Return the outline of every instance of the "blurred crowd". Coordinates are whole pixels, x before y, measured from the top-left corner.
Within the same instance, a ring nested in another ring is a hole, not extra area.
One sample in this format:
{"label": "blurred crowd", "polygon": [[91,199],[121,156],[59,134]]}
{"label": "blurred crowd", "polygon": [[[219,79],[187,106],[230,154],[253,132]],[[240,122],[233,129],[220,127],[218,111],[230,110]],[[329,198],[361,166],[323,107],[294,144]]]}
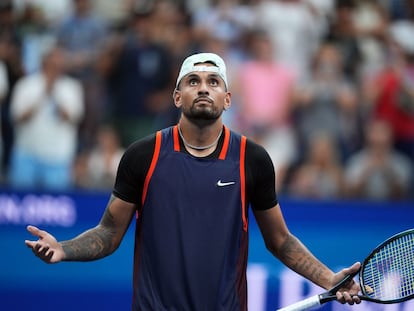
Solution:
{"label": "blurred crowd", "polygon": [[118,164],[124,150],[135,140],[177,122],[179,114],[172,102],[174,83],[182,60],[191,53],[209,51],[221,55],[227,64],[233,106],[223,116],[225,124],[266,147],[275,165],[277,190],[280,195],[308,199],[345,199],[402,200],[414,198],[414,0],[404,0],[117,0],[0,0],[0,73],[2,185],[18,189],[68,190],[73,189],[111,189]]}

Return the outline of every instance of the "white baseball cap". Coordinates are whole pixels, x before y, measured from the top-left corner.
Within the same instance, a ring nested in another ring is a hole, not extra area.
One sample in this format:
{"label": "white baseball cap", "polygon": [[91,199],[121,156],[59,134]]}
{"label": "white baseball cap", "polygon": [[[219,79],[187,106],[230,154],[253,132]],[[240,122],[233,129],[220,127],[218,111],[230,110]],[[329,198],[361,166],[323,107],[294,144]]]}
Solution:
{"label": "white baseball cap", "polygon": [[[226,72],[226,66],[224,61],[221,57],[216,54],[212,53],[197,53],[199,54],[194,54],[188,57],[184,60],[182,65],[177,79],[176,86],[177,87],[183,77],[187,75],[192,72],[201,72],[199,71],[208,72],[213,72],[218,74],[223,80],[227,89],[228,87]],[[211,63],[215,66],[203,66],[197,65],[204,63]]]}

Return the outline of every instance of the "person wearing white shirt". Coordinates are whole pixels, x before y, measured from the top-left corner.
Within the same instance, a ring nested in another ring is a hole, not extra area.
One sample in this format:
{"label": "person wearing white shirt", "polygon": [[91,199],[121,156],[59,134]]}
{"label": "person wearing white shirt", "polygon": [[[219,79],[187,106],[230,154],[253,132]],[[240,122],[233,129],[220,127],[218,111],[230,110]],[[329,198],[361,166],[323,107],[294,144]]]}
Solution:
{"label": "person wearing white shirt", "polygon": [[38,188],[52,190],[59,190],[66,189],[71,186],[71,172],[78,142],[78,126],[84,114],[83,92],[80,82],[64,74],[64,52],[58,48],[54,48],[44,55],[41,71],[24,77],[18,81],[12,94],[11,107],[11,116],[15,129],[15,141],[11,157],[10,171],[9,179],[11,186],[19,188]]}

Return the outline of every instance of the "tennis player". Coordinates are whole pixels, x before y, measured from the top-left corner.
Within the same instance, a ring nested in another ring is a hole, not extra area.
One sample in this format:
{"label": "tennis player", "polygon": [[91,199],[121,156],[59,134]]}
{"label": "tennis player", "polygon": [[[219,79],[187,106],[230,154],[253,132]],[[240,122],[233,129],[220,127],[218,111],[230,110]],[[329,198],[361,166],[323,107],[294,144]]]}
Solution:
{"label": "tennis player", "polygon": [[[326,290],[348,275],[359,269],[359,263],[335,273],[319,261],[288,229],[277,200],[274,167],[265,149],[222,124],[222,112],[231,107],[231,94],[228,89],[225,63],[217,54],[201,53],[190,56],[183,62],[173,95],[175,106],[182,111],[177,125],[160,131],[151,136],[133,143],[126,151],[120,163],[111,197],[100,222],[97,226],[70,240],[59,242],[50,234],[33,226],[28,226],[28,231],[37,237],[37,241],[25,241],[26,245],[33,250],[34,254],[49,264],[64,261],[92,261],[109,255],[117,249],[132,219],[136,216],[136,223],[132,310],[247,310],[247,292],[246,271],[248,252],[248,208],[251,207],[267,247],[272,254],[290,268]],[[339,302],[352,304],[361,302],[356,295],[360,286],[352,281],[336,295]]]}

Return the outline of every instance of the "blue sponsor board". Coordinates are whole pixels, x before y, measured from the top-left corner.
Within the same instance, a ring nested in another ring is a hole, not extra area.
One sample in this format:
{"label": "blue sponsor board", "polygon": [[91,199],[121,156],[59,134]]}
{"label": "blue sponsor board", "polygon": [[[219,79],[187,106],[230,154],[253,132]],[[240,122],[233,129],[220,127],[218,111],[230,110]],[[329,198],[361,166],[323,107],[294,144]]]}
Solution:
{"label": "blue sponsor board", "polygon": [[[2,248],[0,259],[0,310],[104,310],[129,310],[131,302],[132,267],[134,223],[129,229],[119,249],[112,255],[99,261],[83,263],[63,263],[48,265],[36,258],[24,244],[24,240],[32,238],[25,228],[27,224],[34,224],[54,234],[58,240],[69,239],[98,223],[109,198],[109,193],[87,193],[78,192],[57,194],[39,193],[20,193],[4,191],[0,193],[0,244]],[[281,204],[286,220],[291,231],[302,240],[307,247],[330,268],[338,270],[364,258],[371,250],[389,236],[414,226],[414,202],[396,202],[380,203],[331,201],[327,202],[298,201],[282,199]],[[322,290],[287,269],[267,252],[253,216],[250,214],[250,246],[248,276],[249,288],[249,311],[275,310],[279,307],[302,299],[307,296],[318,293]],[[333,302],[326,305],[320,310],[391,311],[414,311],[413,301],[395,305],[381,305],[366,303],[352,307]]]}

